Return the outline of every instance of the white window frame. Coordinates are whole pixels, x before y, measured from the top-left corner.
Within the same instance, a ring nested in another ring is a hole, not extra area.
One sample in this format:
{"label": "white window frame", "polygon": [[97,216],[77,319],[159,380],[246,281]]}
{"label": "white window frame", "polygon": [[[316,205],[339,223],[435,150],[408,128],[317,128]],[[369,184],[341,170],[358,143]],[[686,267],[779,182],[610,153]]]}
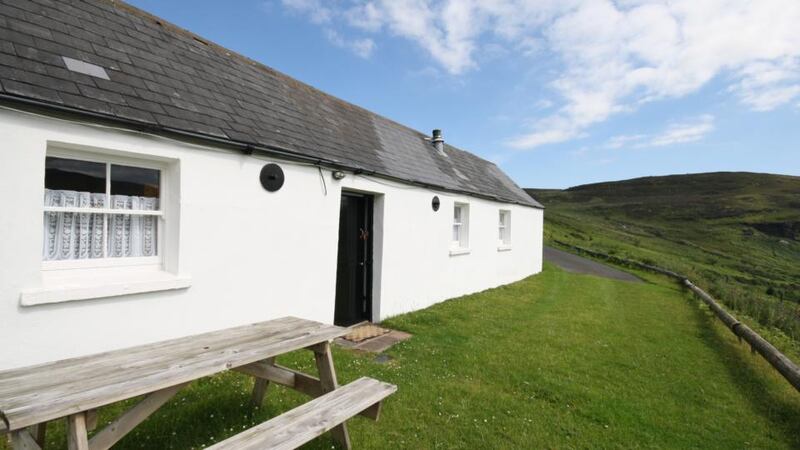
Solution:
{"label": "white window frame", "polygon": [[[451,255],[455,252],[462,253],[469,250],[469,203],[455,202],[453,208],[453,218],[451,230]],[[455,215],[455,211],[461,209],[459,221],[456,220]],[[458,226],[458,235],[456,240],[453,235],[455,230]]]}
{"label": "white window frame", "polygon": [[[69,149],[57,147],[47,149],[46,156],[106,164],[106,187],[105,194],[110,196],[110,185],[111,181],[110,172],[111,165],[120,165],[157,170],[159,171],[159,210],[128,210],[107,208],[87,208],[48,206],[43,206],[43,212],[63,212],[103,214],[104,219],[103,250],[104,258],[42,261],[42,271],[50,271],[97,268],[142,266],[158,269],[163,268],[165,241],[165,235],[167,211],[167,189],[169,184],[167,180],[169,170],[166,164],[147,159]],[[157,224],[157,256],[139,257],[110,257],[106,256],[108,240],[108,217],[112,214],[154,216],[158,217]],[[106,205],[110,206],[110,202],[106,201]]]}
{"label": "white window frame", "polygon": [[512,232],[511,211],[500,209],[498,215],[498,250],[508,250],[511,246]]}

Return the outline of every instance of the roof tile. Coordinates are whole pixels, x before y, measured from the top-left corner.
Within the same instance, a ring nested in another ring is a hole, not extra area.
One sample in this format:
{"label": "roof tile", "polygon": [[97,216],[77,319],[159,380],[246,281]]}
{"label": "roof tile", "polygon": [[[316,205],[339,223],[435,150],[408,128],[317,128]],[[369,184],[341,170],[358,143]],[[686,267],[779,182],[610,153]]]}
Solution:
{"label": "roof tile", "polygon": [[149,112],[138,109],[120,105],[111,105],[112,109],[117,116],[132,120],[150,123],[156,123],[155,117]]}
{"label": "roof tile", "polygon": [[74,107],[78,107],[95,112],[105,114],[113,114],[114,110],[110,105],[105,102],[81,95],[76,95],[65,93],[59,94],[66,104]]}
{"label": "roof tile", "polygon": [[58,67],[64,67],[64,63],[62,58],[55,54],[22,44],[15,45],[17,55],[23,58],[30,59]]}
{"label": "roof tile", "polygon": [[19,19],[7,17],[8,26],[11,30],[30,35],[47,39],[54,39],[51,30]]}
{"label": "roof tile", "polygon": [[7,79],[4,77],[0,77],[4,91],[8,93],[20,96],[25,97],[52,102],[58,104],[62,104],[63,102],[58,92],[54,90],[42,87]]}
{"label": "roof tile", "polygon": [[120,105],[125,105],[126,103],[122,95],[118,93],[85,85],[79,85],[80,92],[85,96],[91,98],[104,102]]}
{"label": "roof tile", "polygon": [[131,60],[129,59],[127,55],[121,52],[112,49],[103,45],[95,43],[96,44],[92,44],[94,50],[98,55],[112,59],[116,61],[128,64],[132,64]]}
{"label": "roof tile", "polygon": [[53,77],[68,81],[72,81],[79,84],[84,84],[92,86],[95,86],[95,81],[104,81],[93,77],[51,65],[46,65],[45,68],[47,74]]}
{"label": "roof tile", "polygon": [[12,30],[6,26],[0,29],[0,41],[11,42],[16,44],[20,44],[34,46],[34,40],[32,36]]}

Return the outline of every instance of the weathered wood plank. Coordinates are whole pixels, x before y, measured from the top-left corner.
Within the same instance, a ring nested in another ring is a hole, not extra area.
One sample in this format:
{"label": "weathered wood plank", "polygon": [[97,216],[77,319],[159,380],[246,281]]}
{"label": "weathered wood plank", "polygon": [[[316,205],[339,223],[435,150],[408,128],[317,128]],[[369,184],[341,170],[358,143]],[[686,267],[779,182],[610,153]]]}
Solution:
{"label": "weathered wood plank", "polygon": [[[52,363],[0,372],[0,399],[9,392],[16,394],[39,391],[41,387],[52,386],[52,376],[58,376],[62,383],[73,383],[85,380],[97,370],[106,370],[111,364],[126,370],[143,370],[152,366],[157,366],[174,359],[174,353],[186,356],[212,352],[216,349],[221,349],[244,342],[249,339],[266,339],[291,327],[298,326],[305,329],[304,323],[298,319],[286,318],[182,338],[154,343],[142,346],[59,361]],[[168,349],[170,353],[161,351]]]}
{"label": "weathered wood plank", "polygon": [[380,414],[382,407],[382,401],[369,407],[360,413],[358,414],[371,419],[375,421],[379,420]]}
{"label": "weathered wood plank", "polygon": [[275,364],[270,365],[260,362],[240,367],[234,370],[259,378],[265,379],[270,381],[293,389],[312,397],[318,397],[324,393],[319,379],[309,375]]}
{"label": "weathered wood plank", "polygon": [[98,414],[97,409],[91,409],[86,411],[86,423],[88,431],[92,431],[96,429],[98,422]]}
{"label": "weathered wood plank", "polygon": [[254,378],[254,384],[250,402],[252,408],[256,408],[261,407],[267,390],[269,386],[269,381],[265,379],[259,378]]}
{"label": "weathered wood plank", "polygon": [[330,340],[345,334],[347,329],[296,318],[284,318],[275,320],[127,349],[20,369],[0,372],[0,411],[5,415],[12,430],[21,428],[163,389],[261,360]]}
{"label": "weathered wood plank", "polygon": [[[7,389],[16,394],[27,392],[38,392],[40,387],[52,386],[52,377],[57,376],[62,383],[74,383],[92,379],[90,375],[99,370],[104,371],[113,365],[126,370],[141,371],[153,367],[161,367],[164,363],[173,361],[176,354],[186,357],[208,354],[234,346],[246,344],[253,341],[260,343],[278,338],[280,334],[295,330],[308,331],[320,327],[331,327],[318,323],[292,318],[286,318],[182,338],[159,342],[142,346],[60,361],[48,364],[0,372],[0,399],[8,393]],[[109,372],[108,377],[115,372]]]}
{"label": "weathered wood plank", "polygon": [[87,428],[86,429],[85,413],[80,412],[67,417],[67,438],[68,450],[89,450]]}
{"label": "weathered wood plank", "polygon": [[[319,379],[310,375],[287,368],[277,364],[270,365],[263,362],[259,362],[240,367],[235,369],[236,371],[259,378],[266,379],[270,381],[296,390],[313,398],[319,397],[324,394],[321,384]],[[378,419],[379,409],[369,408],[358,415],[374,420]]]}
{"label": "weathered wood plank", "polygon": [[43,448],[45,447],[46,441],[47,422],[44,422],[31,427],[31,433],[39,446]]}
{"label": "weathered wood plank", "polygon": [[[251,407],[260,407],[263,403],[264,397],[266,393],[270,381],[267,379],[262,377],[254,376],[254,385],[251,397]],[[274,364],[275,358],[270,358],[263,362],[264,364],[269,366]]]}
{"label": "weathered wood plank", "polygon": [[143,421],[156,411],[179,391],[186,384],[183,384],[158,391],[148,395],[141,401],[110,424],[95,434],[89,441],[89,448],[92,450],[105,450],[110,448]]}
{"label": "weathered wood plank", "polygon": [[307,442],[321,435],[373,405],[380,402],[397,390],[396,386],[369,378],[364,377],[326,394],[281,415],[208,448],[218,450],[294,449]]}
{"label": "weathered wood plank", "polygon": [[41,450],[41,447],[32,436],[27,429],[11,432],[11,444],[13,450]]}
{"label": "weathered wood plank", "polygon": [[[324,342],[316,346],[313,350],[319,374],[322,390],[326,393],[332,392],[338,388],[338,383],[333,362],[332,355],[329,342]],[[346,424],[342,421],[339,425],[334,426],[331,430],[332,437],[346,450],[351,450],[351,444]]]}

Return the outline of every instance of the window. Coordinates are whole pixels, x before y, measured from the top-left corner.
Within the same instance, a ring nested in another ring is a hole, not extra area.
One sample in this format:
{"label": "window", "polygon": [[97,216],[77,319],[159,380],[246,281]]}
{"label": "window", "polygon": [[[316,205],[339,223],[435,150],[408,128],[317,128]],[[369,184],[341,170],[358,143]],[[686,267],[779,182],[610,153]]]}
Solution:
{"label": "window", "polygon": [[511,244],[511,212],[507,210],[499,210],[499,218],[498,229],[499,233],[498,237],[499,241],[499,245],[507,247]]}
{"label": "window", "polygon": [[164,216],[161,207],[162,185],[162,170],[157,166],[142,162],[92,157],[53,156],[46,156],[45,170],[43,268],[51,269],[116,265],[159,264],[161,251],[160,239]]}
{"label": "window", "polygon": [[454,204],[453,232],[452,237],[452,247],[457,248],[464,249],[468,247],[468,231],[469,209],[467,204],[459,203]]}

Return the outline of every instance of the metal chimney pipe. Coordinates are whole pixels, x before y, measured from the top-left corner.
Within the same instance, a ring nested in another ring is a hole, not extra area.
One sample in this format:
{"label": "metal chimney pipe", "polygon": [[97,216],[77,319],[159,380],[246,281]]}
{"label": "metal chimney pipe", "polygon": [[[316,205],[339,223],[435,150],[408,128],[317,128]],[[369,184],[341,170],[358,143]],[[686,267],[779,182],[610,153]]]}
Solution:
{"label": "metal chimney pipe", "polygon": [[438,129],[434,129],[432,132],[432,139],[431,141],[436,150],[440,152],[440,153],[444,153],[444,140],[442,134],[442,130]]}

